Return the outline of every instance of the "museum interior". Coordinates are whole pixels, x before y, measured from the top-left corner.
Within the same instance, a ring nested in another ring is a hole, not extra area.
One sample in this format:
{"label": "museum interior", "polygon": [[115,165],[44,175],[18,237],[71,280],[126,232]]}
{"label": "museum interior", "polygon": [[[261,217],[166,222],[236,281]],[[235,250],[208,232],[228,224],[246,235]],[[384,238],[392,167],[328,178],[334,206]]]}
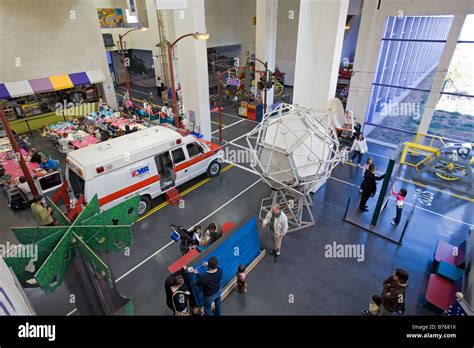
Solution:
{"label": "museum interior", "polygon": [[0,215],[0,316],[115,316],[472,316],[474,312],[474,232],[474,147],[474,1],[468,0],[0,0]]}

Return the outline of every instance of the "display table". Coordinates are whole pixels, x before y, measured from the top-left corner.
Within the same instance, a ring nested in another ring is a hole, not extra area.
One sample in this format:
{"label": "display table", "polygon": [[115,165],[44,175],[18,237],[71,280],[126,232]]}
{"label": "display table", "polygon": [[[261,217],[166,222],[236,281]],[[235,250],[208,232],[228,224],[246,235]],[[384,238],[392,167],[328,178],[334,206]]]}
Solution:
{"label": "display table", "polygon": [[54,111],[54,112],[45,113],[40,115],[23,118],[18,118],[9,122],[12,129],[18,134],[27,132],[42,128],[46,124],[48,125],[64,121],[71,116],[68,115],[72,114],[76,118],[81,118],[85,116],[89,110],[96,110],[98,102],[88,103],[88,108],[83,105],[78,106],[65,110],[64,111],[64,115],[61,114]]}
{"label": "display table", "polygon": [[[16,179],[24,175],[20,167],[20,163],[14,159],[6,159],[6,153],[0,155],[0,163],[4,168],[7,173],[14,179]],[[36,176],[39,172],[40,173],[44,172],[37,163],[26,161],[27,166],[32,176]],[[27,155],[26,151],[21,150],[22,155]]]}
{"label": "display table", "polygon": [[49,125],[48,128],[53,132],[61,136],[64,132],[70,132],[74,131],[75,126],[73,123],[69,122],[65,121],[67,122],[61,122]]}
{"label": "display table", "polygon": [[79,131],[72,133],[69,134],[67,139],[68,139],[71,144],[77,149],[83,148],[93,144],[96,144],[100,142],[98,139],[91,135],[83,131],[79,130]]}

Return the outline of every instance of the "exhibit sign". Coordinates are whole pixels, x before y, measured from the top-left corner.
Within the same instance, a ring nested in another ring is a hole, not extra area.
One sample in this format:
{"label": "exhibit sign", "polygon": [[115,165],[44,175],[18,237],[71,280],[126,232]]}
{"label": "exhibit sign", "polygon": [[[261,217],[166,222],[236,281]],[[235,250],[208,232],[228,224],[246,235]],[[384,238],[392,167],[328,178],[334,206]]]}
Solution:
{"label": "exhibit sign", "polygon": [[229,77],[226,79],[226,83],[227,85],[239,87],[241,83],[240,79],[236,78],[233,78]]}

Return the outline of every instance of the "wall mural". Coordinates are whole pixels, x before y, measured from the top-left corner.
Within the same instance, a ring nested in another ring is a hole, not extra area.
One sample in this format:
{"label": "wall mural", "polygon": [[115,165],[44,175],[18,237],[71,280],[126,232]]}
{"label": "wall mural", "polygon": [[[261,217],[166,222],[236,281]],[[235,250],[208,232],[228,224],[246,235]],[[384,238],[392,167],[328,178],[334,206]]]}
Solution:
{"label": "wall mural", "polygon": [[124,27],[124,22],[123,13],[122,9],[118,8],[97,8],[98,16],[101,28],[120,28]]}

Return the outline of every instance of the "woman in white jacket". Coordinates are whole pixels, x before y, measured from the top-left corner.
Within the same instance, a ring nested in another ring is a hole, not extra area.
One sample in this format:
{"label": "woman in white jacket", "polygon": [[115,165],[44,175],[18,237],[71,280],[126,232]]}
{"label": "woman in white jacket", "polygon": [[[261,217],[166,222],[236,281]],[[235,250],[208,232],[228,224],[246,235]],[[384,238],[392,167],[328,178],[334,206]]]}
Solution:
{"label": "woman in white jacket", "polygon": [[358,158],[356,163],[360,165],[364,153],[368,152],[368,148],[367,143],[362,132],[361,132],[354,141],[351,149],[353,153],[352,152],[351,160],[354,160],[357,156]]}

